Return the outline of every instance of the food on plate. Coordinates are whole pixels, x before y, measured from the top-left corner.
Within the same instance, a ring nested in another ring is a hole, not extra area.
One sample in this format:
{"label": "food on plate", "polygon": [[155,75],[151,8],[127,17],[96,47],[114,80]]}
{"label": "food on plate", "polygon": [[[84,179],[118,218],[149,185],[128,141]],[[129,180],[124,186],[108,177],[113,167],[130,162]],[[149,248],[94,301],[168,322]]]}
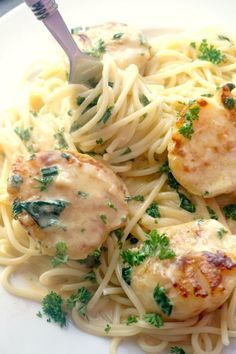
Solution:
{"label": "food on plate", "polygon": [[84,29],[76,28],[71,30],[80,48],[86,53],[103,60],[102,80],[92,79],[88,85],[69,85],[68,80],[69,65],[62,54],[56,63],[36,62],[26,75],[19,104],[0,114],[0,264],[4,266],[1,278],[3,287],[16,296],[39,301],[42,306],[36,316],[65,327],[71,318],[80,331],[112,338],[111,353],[117,354],[119,343],[129,336],[146,353],[219,354],[235,335],[236,281],[236,177],[236,75],[236,37],[232,34],[209,31],[190,33],[160,34],[146,40],[141,31],[120,23],[109,23]]}

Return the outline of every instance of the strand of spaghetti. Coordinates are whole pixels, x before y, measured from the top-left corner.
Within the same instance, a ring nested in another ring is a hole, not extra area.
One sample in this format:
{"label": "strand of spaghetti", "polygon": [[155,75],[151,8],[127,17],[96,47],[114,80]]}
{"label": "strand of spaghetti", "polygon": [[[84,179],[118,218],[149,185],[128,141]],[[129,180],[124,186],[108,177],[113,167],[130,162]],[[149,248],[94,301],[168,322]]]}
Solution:
{"label": "strand of spaghetti", "polygon": [[[80,277],[84,275],[84,272],[81,271],[77,269],[61,268],[54,268],[56,269],[52,269],[45,272],[40,276],[39,281],[42,285],[48,286],[54,284],[55,282],[58,283],[58,277],[62,277],[62,280],[65,276],[74,277]],[[53,280],[54,276],[56,280]]]}
{"label": "strand of spaghetti", "polygon": [[194,334],[192,335],[192,339],[191,341],[194,352],[194,354],[220,354],[222,350],[223,346],[220,336],[217,340],[217,342],[215,348],[213,350],[209,351],[202,350],[199,341],[199,334]]}
{"label": "strand of spaghetti", "polygon": [[222,343],[226,346],[230,345],[229,344],[229,340],[227,324],[227,319],[228,305],[229,304],[225,303],[222,308],[221,313],[221,317],[220,321],[221,325],[221,331]]}
{"label": "strand of spaghetti", "polygon": [[8,266],[3,270],[2,275],[2,284],[5,289],[10,293],[16,296],[18,296],[32,300],[40,302],[42,301],[43,297],[47,295],[47,289],[42,289],[35,291],[29,288],[24,289],[15,287],[11,284],[10,279],[11,275],[13,275],[17,269],[17,266]]}
{"label": "strand of spaghetti", "polygon": [[231,330],[236,330],[235,311],[236,313],[236,289],[234,289],[234,290],[229,301],[227,317],[228,328]]}
{"label": "strand of spaghetti", "polygon": [[164,341],[158,344],[154,345],[150,345],[146,343],[144,337],[142,336],[140,336],[137,341],[141,349],[147,353],[153,354],[160,353],[167,348],[168,344],[169,343]]}

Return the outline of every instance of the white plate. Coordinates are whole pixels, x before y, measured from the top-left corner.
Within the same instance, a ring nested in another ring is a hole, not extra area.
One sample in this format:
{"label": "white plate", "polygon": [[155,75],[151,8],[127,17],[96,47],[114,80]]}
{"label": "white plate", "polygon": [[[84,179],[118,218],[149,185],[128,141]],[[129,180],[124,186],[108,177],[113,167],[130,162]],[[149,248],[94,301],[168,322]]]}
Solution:
{"label": "white plate", "polygon": [[[83,1],[75,0],[58,0],[59,5],[69,27],[84,25],[98,24],[107,21],[116,21],[125,22],[141,28],[156,28],[162,32],[166,29],[209,27],[213,26],[228,28],[235,26],[236,0],[228,0],[222,4],[222,0],[147,0],[143,1],[133,0],[87,0]],[[65,354],[69,352],[83,354],[108,354],[109,341],[82,333],[71,324],[63,330],[53,324],[48,324],[44,319],[40,319],[35,315],[40,308],[38,304],[12,296],[0,287],[0,354]],[[0,91],[0,109],[13,104],[13,99],[18,84],[24,71],[32,61],[55,55],[55,47],[49,35],[40,23],[35,20],[24,4],[4,16],[0,21],[0,76],[1,80]],[[118,354],[138,354],[142,353],[133,344],[125,342]],[[236,354],[236,346],[235,344],[225,350],[223,354]]]}

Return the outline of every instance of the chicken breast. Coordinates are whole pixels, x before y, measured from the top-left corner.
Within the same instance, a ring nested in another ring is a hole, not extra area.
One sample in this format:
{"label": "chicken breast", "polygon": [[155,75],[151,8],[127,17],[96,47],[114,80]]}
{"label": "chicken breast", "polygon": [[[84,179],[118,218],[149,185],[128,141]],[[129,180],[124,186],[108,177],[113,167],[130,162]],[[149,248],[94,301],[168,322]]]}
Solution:
{"label": "chicken breast", "polygon": [[[147,259],[140,265],[132,268],[131,286],[145,308],[147,312],[153,312],[161,314],[165,319],[184,320],[194,317],[205,311],[213,311],[222,305],[229,297],[236,284],[236,237],[232,235],[218,221],[212,220],[199,220],[196,221],[163,229],[168,237],[170,242],[170,248],[174,251],[176,256],[171,259],[160,260],[158,256],[152,256]],[[169,317],[165,315],[157,303],[154,298],[154,289],[158,286],[164,291],[173,307],[172,311]]]}
{"label": "chicken breast", "polygon": [[34,239],[40,241],[44,254],[55,255],[55,247],[58,242],[65,242],[67,246],[67,253],[70,259],[84,259],[102,245],[110,231],[123,226],[126,222],[128,211],[127,204],[124,200],[126,189],[122,181],[114,174],[110,168],[92,158],[87,155],[56,151],[47,151],[32,155],[30,159],[19,158],[13,166],[8,185],[8,192],[13,203],[13,214],[27,230]]}
{"label": "chicken breast", "polygon": [[[182,112],[174,130],[168,149],[169,165],[174,176],[181,185],[187,189],[190,193],[208,198],[216,196],[225,193],[229,193],[236,190],[236,111],[227,109],[222,106],[217,106],[202,99],[199,100],[190,107],[185,108]],[[191,124],[190,119],[193,119]]]}
{"label": "chicken breast", "polygon": [[119,67],[123,69],[132,64],[136,64],[140,70],[142,69],[150,58],[150,51],[149,46],[142,32],[136,29],[121,23],[106,23],[105,25],[89,27],[85,29],[80,28],[72,30],[76,42],[81,50],[97,57],[101,57],[105,53],[109,53],[115,60]]}

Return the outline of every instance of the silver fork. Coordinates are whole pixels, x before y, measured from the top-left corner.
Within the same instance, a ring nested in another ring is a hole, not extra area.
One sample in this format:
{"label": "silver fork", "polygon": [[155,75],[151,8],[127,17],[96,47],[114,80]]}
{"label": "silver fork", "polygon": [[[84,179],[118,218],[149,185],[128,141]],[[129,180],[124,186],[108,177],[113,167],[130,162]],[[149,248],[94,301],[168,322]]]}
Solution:
{"label": "silver fork", "polygon": [[42,21],[54,37],[64,50],[69,58],[70,64],[69,82],[76,84],[87,84],[90,80],[94,79],[100,79],[102,72],[102,63],[98,59],[85,54],[81,52],[74,40],[58,10],[58,6],[55,0],[25,0],[26,4],[31,8],[37,19]]}

